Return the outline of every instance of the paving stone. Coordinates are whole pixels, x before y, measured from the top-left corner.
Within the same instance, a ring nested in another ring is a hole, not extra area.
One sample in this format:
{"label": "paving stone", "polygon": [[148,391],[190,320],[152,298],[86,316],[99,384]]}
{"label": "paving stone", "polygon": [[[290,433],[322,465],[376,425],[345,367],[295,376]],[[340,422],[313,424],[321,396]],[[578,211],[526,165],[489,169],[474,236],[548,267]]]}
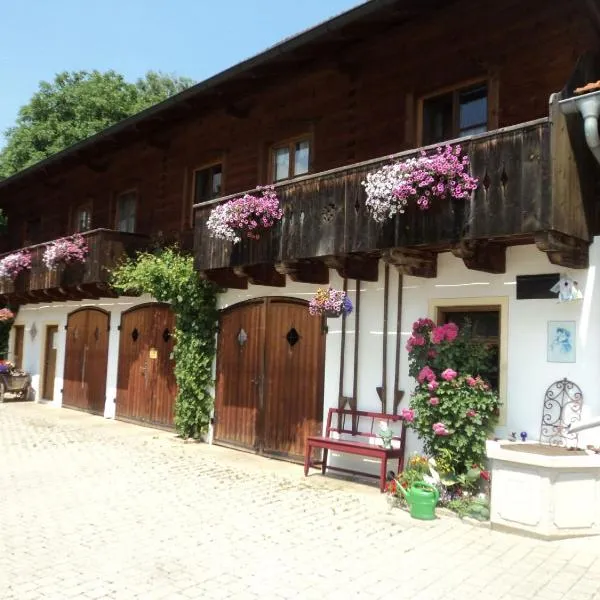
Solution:
{"label": "paving stone", "polygon": [[448,517],[432,522],[413,521],[407,513],[391,508],[376,489],[316,474],[304,479],[301,467],[203,444],[186,444],[169,433],[36,404],[8,403],[0,405],[0,599],[5,600],[135,600],[299,598],[308,599],[445,598],[568,600],[596,598],[600,589],[600,546],[597,539],[567,540],[549,543],[494,532]]}

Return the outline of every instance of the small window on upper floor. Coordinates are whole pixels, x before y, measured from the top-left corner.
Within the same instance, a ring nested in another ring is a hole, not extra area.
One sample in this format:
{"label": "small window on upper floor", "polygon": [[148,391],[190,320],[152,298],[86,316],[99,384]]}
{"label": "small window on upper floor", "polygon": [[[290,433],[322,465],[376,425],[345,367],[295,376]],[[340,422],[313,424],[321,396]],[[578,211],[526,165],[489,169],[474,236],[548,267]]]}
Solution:
{"label": "small window on upper floor", "polygon": [[134,190],[120,194],[117,198],[116,223],[116,229],[119,231],[133,233],[136,231],[136,220],[137,194]]}
{"label": "small window on upper floor", "polygon": [[77,207],[74,214],[74,226],[75,232],[83,232],[91,230],[92,220],[92,207],[90,201]]}
{"label": "small window on upper floor", "polygon": [[42,242],[41,236],[42,232],[42,222],[40,217],[27,220],[25,223],[23,234],[23,246],[27,246],[37,244]]}
{"label": "small window on upper floor", "polygon": [[306,136],[273,146],[271,153],[271,180],[276,182],[306,174],[309,172],[311,164],[311,140]]}
{"label": "small window on upper floor", "polygon": [[488,86],[485,82],[470,86],[457,89],[422,99],[422,144],[427,145],[439,143],[446,140],[468,136],[488,131]]}
{"label": "small window on upper floor", "polygon": [[221,195],[222,189],[222,183],[223,171],[222,164],[215,164],[210,166],[194,171],[194,194],[193,203],[196,204],[211,200]]}

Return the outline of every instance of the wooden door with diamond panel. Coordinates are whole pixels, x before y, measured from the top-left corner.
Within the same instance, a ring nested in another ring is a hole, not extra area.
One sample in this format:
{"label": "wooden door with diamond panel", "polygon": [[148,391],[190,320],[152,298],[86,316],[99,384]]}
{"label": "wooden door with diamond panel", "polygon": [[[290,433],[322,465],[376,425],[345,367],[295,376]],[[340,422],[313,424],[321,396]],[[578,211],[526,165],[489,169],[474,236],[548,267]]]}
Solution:
{"label": "wooden door with diamond panel", "polygon": [[71,408],[75,408],[91,412],[95,414],[103,414],[105,409],[109,327],[109,314],[101,309],[93,308],[84,308],[73,312],[68,316],[63,389],[63,406]]}
{"label": "wooden door with diamond panel", "polygon": [[266,298],[239,304],[222,311],[220,321],[217,366],[217,388],[215,410],[215,442],[232,445],[298,460],[303,456],[305,435],[319,433],[322,427],[325,338],[321,319],[309,316],[307,302],[288,298]]}
{"label": "wooden door with diamond panel", "polygon": [[118,419],[129,420],[162,427],[172,427],[177,389],[174,374],[174,362],[173,358],[175,315],[167,305],[152,304],[133,308],[122,314],[120,330],[119,360],[117,390],[116,415]]}
{"label": "wooden door with diamond panel", "polygon": [[234,306],[221,312],[219,323],[214,438],[217,443],[250,449],[258,450],[258,425],[264,355],[264,332],[265,302],[260,300]]}

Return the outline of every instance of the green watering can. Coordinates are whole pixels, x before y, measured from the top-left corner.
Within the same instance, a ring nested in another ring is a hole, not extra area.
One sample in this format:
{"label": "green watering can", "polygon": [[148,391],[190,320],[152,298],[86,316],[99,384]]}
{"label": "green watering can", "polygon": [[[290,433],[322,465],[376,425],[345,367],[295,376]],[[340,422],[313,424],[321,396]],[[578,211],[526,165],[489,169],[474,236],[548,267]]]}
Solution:
{"label": "green watering can", "polygon": [[433,486],[424,482],[415,482],[407,492],[402,486],[398,486],[398,488],[408,503],[410,510],[410,514],[413,518],[423,520],[431,520],[435,519],[435,508],[439,499],[439,491]]}

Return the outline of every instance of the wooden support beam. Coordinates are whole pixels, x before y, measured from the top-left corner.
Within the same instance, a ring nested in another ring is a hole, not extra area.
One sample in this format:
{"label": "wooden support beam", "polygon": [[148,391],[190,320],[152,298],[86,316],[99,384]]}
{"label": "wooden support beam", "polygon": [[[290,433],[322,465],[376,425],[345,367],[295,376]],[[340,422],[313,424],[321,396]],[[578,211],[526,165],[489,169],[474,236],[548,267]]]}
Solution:
{"label": "wooden support beam", "polygon": [[329,267],[336,269],[339,275],[343,278],[374,282],[378,281],[379,267],[379,259],[375,257],[364,255],[348,255],[344,256],[328,256],[323,258],[324,263]]}
{"label": "wooden support beam", "polygon": [[396,267],[400,274],[418,277],[429,278],[435,278],[437,275],[437,254],[431,251],[414,249],[400,248],[393,248],[385,251],[382,256],[383,260]]}
{"label": "wooden support beam", "polygon": [[589,248],[590,242],[550,230],[552,231],[540,232],[535,235],[535,242],[538,249],[547,254],[549,261],[553,264],[567,268],[580,269],[586,269],[589,265]]}
{"label": "wooden support beam", "polygon": [[220,268],[216,269],[206,270],[200,272],[200,277],[210,281],[222,288],[243,289],[247,289],[248,285],[248,279],[244,276],[239,276],[234,272],[233,268]]}
{"label": "wooden support beam", "polygon": [[490,242],[483,240],[463,240],[450,249],[452,254],[458,258],[461,258],[468,269],[495,274],[506,273],[506,247],[502,244]]}
{"label": "wooden support beam", "polygon": [[258,265],[249,265],[238,267],[233,267],[234,273],[240,277],[247,277],[250,282],[255,285],[260,285],[276,287],[285,287],[286,283],[286,276],[276,271],[274,265],[268,264],[260,264]]}
{"label": "wooden support beam", "polygon": [[289,276],[292,281],[301,283],[318,284],[329,284],[329,269],[322,261],[301,261],[299,262],[289,261],[276,264],[275,268],[278,273]]}

